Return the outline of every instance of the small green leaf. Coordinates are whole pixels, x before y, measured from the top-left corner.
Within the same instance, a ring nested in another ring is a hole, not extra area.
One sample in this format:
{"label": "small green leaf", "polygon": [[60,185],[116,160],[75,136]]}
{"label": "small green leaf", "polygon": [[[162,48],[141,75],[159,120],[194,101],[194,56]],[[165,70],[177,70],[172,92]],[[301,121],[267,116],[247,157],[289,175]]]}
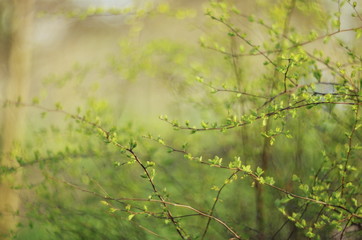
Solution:
{"label": "small green leaf", "polygon": [[32,100],[32,103],[36,105],[39,104],[39,98],[38,97],[34,97]]}
{"label": "small green leaf", "polygon": [[245,50],[245,47],[242,45],[239,46],[239,50],[242,54]]}
{"label": "small green leaf", "polygon": [[358,29],[354,31],[356,31],[356,39],[359,39],[362,35],[362,29]]}
{"label": "small green leaf", "polygon": [[252,172],[251,167],[250,165],[243,165],[242,168],[243,171],[247,173],[251,173]]}
{"label": "small green leaf", "polygon": [[314,238],[315,236],[315,234],[311,231],[314,229],[310,228],[309,229],[309,230],[306,234],[307,237],[310,238]]}
{"label": "small green leaf", "polygon": [[196,77],[196,81],[197,81],[201,83],[205,82],[204,81],[204,79],[202,77],[198,76]]}
{"label": "small green leaf", "polygon": [[317,69],[314,71],[313,70],[313,75],[319,82],[321,80],[321,76],[322,76],[321,70]]}
{"label": "small green leaf", "polygon": [[260,176],[265,172],[259,167],[257,167],[256,171],[256,175],[259,176]]}
{"label": "small green leaf", "polygon": [[133,140],[130,140],[129,145],[129,149],[132,150],[137,147],[137,142]]}
{"label": "small green leaf", "polygon": [[54,104],[56,105],[55,106],[56,110],[62,110],[63,109],[62,105],[58,102]]}
{"label": "small green leaf", "polygon": [[116,212],[118,209],[114,208],[110,208],[109,211],[112,213]]}
{"label": "small green leaf", "polygon": [[300,179],[297,175],[293,174],[292,179],[292,181],[300,182]]}
{"label": "small green leaf", "polygon": [[204,129],[207,129],[208,127],[208,123],[207,123],[203,121],[202,120],[201,125]]}
{"label": "small green leaf", "polygon": [[266,177],[265,179],[265,183],[270,185],[274,185],[275,183],[275,181],[273,177]]}

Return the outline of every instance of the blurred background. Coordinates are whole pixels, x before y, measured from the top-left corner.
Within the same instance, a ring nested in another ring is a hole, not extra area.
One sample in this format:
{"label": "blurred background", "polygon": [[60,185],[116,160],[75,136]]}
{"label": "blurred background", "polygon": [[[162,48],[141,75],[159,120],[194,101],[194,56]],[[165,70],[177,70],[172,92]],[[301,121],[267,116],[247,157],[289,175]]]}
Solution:
{"label": "blurred background", "polygon": [[[306,38],[312,34],[319,36],[335,31],[330,23],[334,19],[340,19],[340,30],[361,26],[361,19],[351,16],[356,10],[347,3],[342,7],[339,1],[219,1],[187,0],[180,1],[82,0],[0,0],[0,101],[8,107],[0,109],[2,162],[0,172],[0,239],[15,239],[176,239],[179,235],[163,217],[158,204],[145,204],[149,210],[159,213],[158,219],[141,213],[129,221],[124,205],[104,206],[98,197],[70,187],[64,181],[106,196],[148,198],[153,192],[147,180],[139,177],[143,172],[114,146],[106,145],[88,125],[78,123],[62,112],[84,116],[117,133],[119,142],[126,145],[131,139],[139,142],[136,150],[143,161],[154,161],[156,172],[155,182],[161,192],[172,201],[189,205],[206,212],[211,208],[217,193],[215,186],[221,187],[231,173],[207,167],[185,160],[183,154],[167,153],[168,149],[144,136],[162,137],[167,144],[205,158],[222,157],[227,165],[236,155],[252,167],[261,166],[286,189],[298,191],[290,179],[296,173],[306,183],[314,182],[312,177],[327,158],[339,158],[346,140],[343,133],[350,130],[353,121],[351,109],[330,107],[299,111],[297,118],[271,121],[267,128],[272,129],[278,127],[291,131],[293,139],[281,135],[273,146],[259,132],[269,130],[260,122],[233,131],[192,134],[187,131],[175,131],[169,123],[159,120],[160,115],[199,126],[202,119],[210,124],[223,121],[230,116],[247,114],[263,104],[263,99],[211,91],[223,86],[259,95],[277,93],[268,84],[281,78],[261,55],[234,58],[221,53],[227,51],[237,55],[249,51],[250,47],[228,36],[230,29],[205,15],[205,9],[211,9],[216,15],[223,7],[217,4],[225,2],[241,11],[230,20],[248,35],[249,40],[267,50],[286,43],[272,35],[270,28],[284,28],[284,34]],[[253,180],[243,179],[226,187],[215,214],[240,232],[245,239],[304,239],[304,234],[283,216],[276,207],[283,194],[252,186]],[[329,41],[315,41],[302,47],[311,54],[317,49],[350,71],[355,64],[340,43],[360,54],[360,41],[354,31],[346,31]],[[343,81],[331,70],[316,61],[296,69],[305,83],[317,82],[314,71],[320,73],[324,82],[338,83]],[[207,219],[195,216],[188,216],[179,221],[192,234],[191,239],[201,239]],[[227,239],[232,236],[221,226],[212,221],[206,239]],[[320,209],[310,207],[306,218],[312,219]],[[251,16],[256,19],[264,19],[269,28],[250,20]],[[144,208],[143,204],[129,203],[135,212]],[[292,203],[287,206],[296,211],[306,207]],[[191,213],[173,208],[177,217]],[[319,91],[334,92],[334,87],[322,86]],[[321,232],[329,237],[333,227]],[[203,77],[204,83],[194,81],[198,77]],[[15,107],[16,103],[24,103],[26,107]],[[356,139],[360,142],[361,134],[356,132]],[[355,163],[360,158],[356,152]]]}

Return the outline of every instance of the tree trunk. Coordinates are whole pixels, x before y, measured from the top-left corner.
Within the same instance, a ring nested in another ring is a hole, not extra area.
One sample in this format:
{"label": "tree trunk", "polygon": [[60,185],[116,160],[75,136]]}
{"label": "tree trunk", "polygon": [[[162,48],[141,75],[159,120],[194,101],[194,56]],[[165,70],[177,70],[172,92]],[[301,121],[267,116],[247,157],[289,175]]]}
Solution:
{"label": "tree trunk", "polygon": [[[30,31],[32,23],[32,15],[33,0],[12,0],[12,6],[13,10],[12,23],[10,54],[8,62],[8,76],[5,88],[6,89],[4,95],[6,100],[17,101],[20,99],[26,99],[29,83],[31,54],[30,39]],[[18,170],[15,174],[0,175],[0,184],[0,239],[6,239],[10,238],[10,232],[14,230],[18,222],[17,214],[20,204],[19,192],[13,188],[14,184],[22,178]],[[2,120],[1,153],[0,165],[3,167],[15,167],[18,165],[11,153],[14,151],[14,143],[20,141],[22,133],[23,117],[24,114],[20,108],[10,107],[3,108]]]}
{"label": "tree trunk", "polygon": [[[256,221],[258,232],[259,232],[258,237],[259,240],[264,240],[265,238],[265,227],[264,204],[263,187],[261,184],[257,183],[256,184]],[[263,149],[261,157],[261,168],[265,171],[269,170],[268,169],[269,162],[271,157],[270,148],[270,139],[265,137],[263,145]],[[265,133],[266,131],[267,133],[270,128],[270,121],[268,118],[265,128]]]}

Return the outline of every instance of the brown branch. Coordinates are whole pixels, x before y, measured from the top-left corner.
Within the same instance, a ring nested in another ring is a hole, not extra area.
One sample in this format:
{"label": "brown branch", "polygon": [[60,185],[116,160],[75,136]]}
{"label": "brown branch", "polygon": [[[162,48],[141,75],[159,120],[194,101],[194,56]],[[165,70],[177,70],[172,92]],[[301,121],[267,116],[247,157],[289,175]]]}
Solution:
{"label": "brown branch", "polygon": [[351,6],[355,12],[357,17],[362,21],[362,17],[361,16],[355,7],[352,5],[350,1],[347,1],[348,4],[351,5]]}
{"label": "brown branch", "polygon": [[[353,137],[355,133],[359,118],[358,119],[359,111],[359,107],[357,104],[357,108],[355,111],[355,118],[353,123],[352,128],[350,135],[348,135],[348,147],[347,154],[343,170],[342,180],[341,187],[341,193],[342,197],[343,197],[345,185],[345,177],[347,172],[347,168],[350,157],[352,150],[352,143]],[[357,101],[358,103],[358,98]]]}
{"label": "brown branch", "polygon": [[[33,107],[39,109],[49,112],[56,112],[64,114],[76,120],[78,120],[91,126],[99,130],[104,134],[104,138],[109,142],[110,142],[115,146],[129,152],[143,170],[147,177],[148,181],[149,181],[154,193],[155,193],[161,202],[165,201],[158,191],[155,185],[149,172],[146,167],[135,153],[132,148],[126,147],[117,142],[112,140],[111,132],[106,130],[101,126],[97,123],[92,122],[81,116],[72,114],[68,112],[61,109],[51,109],[43,106],[32,104],[27,104],[19,102],[13,103],[15,102],[6,102],[15,104],[19,106],[29,107]],[[178,223],[173,217],[171,213],[167,208],[167,204],[163,203],[167,214],[174,226],[175,226],[176,230],[182,239],[188,239],[186,232],[180,227]]]}
{"label": "brown branch", "polygon": [[[327,101],[299,104],[300,103],[304,101],[304,100],[301,101],[296,103],[300,105],[294,105],[283,108],[280,109],[273,112],[266,113],[255,117],[254,120],[259,120],[265,117],[270,117],[286,111],[307,107],[309,107],[326,104],[345,105],[362,105],[362,103],[360,102],[327,102]],[[217,127],[204,128],[200,128],[185,126],[177,126],[169,120],[164,119],[162,120],[168,123],[174,127],[179,129],[193,131],[205,131],[226,130],[251,124],[251,122],[240,122],[232,124],[227,124]]]}
{"label": "brown branch", "polygon": [[[214,212],[215,208],[220,196],[222,191],[224,188],[228,183],[226,182],[225,181],[218,191],[212,207],[209,214],[210,215],[212,216]],[[210,222],[211,222],[211,218],[209,218],[206,224],[205,229],[202,236],[201,240],[205,239],[206,234],[208,230]],[[235,172],[231,174],[229,178],[226,180],[228,181],[234,177],[239,171],[237,169]]]}
{"label": "brown branch", "polygon": [[221,89],[212,87],[213,90],[217,92],[228,92],[240,94],[244,95],[258,98],[269,99],[268,97],[257,95],[246,92],[236,90],[226,89]]}
{"label": "brown branch", "polygon": [[95,196],[105,200],[112,201],[120,202],[124,201],[145,202],[162,203],[160,204],[167,205],[188,209],[197,213],[202,216],[213,219],[215,221],[224,226],[231,234],[238,239],[242,238],[230,227],[224,222],[221,220],[202,211],[188,205],[180,204],[163,200],[152,199],[136,198],[129,198],[125,197],[119,198],[115,198],[108,196],[104,196],[96,192],[85,189],[78,186],[72,183],[68,182],[64,180],[58,179],[49,175],[45,175],[49,178],[56,181],[61,182],[73,188],[86,193],[89,193]]}
{"label": "brown branch", "polygon": [[[362,29],[362,25],[358,27],[345,29],[338,30],[334,32],[323,35],[311,40],[308,40],[304,42],[300,43],[296,43],[291,39],[287,36],[282,36],[295,44],[285,49],[279,49],[263,51],[259,51],[256,53],[238,54],[234,54],[224,51],[223,51],[207,46],[204,47],[218,52],[227,55],[235,57],[252,56],[260,56],[260,55],[264,56],[268,54],[278,53],[284,50],[288,50],[296,48],[300,46],[302,46],[307,45],[316,41],[318,41],[328,37],[331,37],[337,34],[345,32],[355,31],[361,29]],[[273,29],[269,26],[264,24],[261,25],[267,28],[267,29],[271,30]],[[247,44],[251,47],[252,45]]]}
{"label": "brown branch", "polygon": [[[345,207],[340,205],[330,204],[329,203],[311,198],[298,195],[280,187],[268,183],[264,183],[264,185],[268,186],[291,197],[299,199],[318,204],[322,205],[329,208],[336,209],[340,209],[346,212],[352,216],[356,218],[362,219],[362,216],[351,212],[350,210]],[[259,177],[255,174],[251,172],[247,172],[241,168],[237,167],[238,168],[232,168],[225,166],[211,163],[203,161],[196,161],[202,164],[222,169],[232,170],[233,171],[242,172],[246,174],[252,178],[256,181],[259,182]],[[176,149],[171,146],[165,144],[161,144],[163,145],[168,148],[169,148],[175,152],[176,152],[182,153],[186,155],[190,154],[188,152],[184,150],[180,150]],[[191,158],[195,159],[197,158],[193,157]]]}
{"label": "brown branch", "polygon": [[318,58],[312,54],[308,52],[305,53],[311,58],[323,64],[329,69],[333,72],[340,76],[343,80],[347,81],[356,89],[357,89],[356,85],[353,83],[351,79],[350,79],[339,71],[334,68],[329,64],[327,63],[323,60],[319,58]]}
{"label": "brown branch", "polygon": [[210,88],[215,92],[228,92],[233,93],[240,94],[244,95],[258,98],[269,99],[268,97],[263,96],[250,93],[243,91],[229,89],[223,88],[224,89],[213,87],[211,84],[207,83],[206,83],[202,81],[203,82],[199,82],[202,84]]}
{"label": "brown branch", "polygon": [[352,216],[349,216],[349,217],[346,224],[345,225],[340,235],[340,238],[338,239],[343,240],[344,238],[345,231],[346,231],[348,226],[352,219]]}
{"label": "brown branch", "polygon": [[212,19],[217,21],[223,24],[232,31],[235,35],[241,39],[248,45],[254,49],[261,55],[265,58],[266,58],[269,63],[271,63],[274,67],[278,67],[277,66],[266,54],[266,53],[259,50],[259,46],[257,46],[252,43],[239,33],[239,31],[237,30],[229,24],[224,21],[221,19],[211,16]]}

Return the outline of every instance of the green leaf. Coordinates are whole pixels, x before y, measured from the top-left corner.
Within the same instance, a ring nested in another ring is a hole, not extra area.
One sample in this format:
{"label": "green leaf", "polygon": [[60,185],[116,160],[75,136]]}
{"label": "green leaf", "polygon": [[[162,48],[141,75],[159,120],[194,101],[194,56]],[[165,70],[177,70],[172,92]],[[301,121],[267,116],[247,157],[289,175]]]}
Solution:
{"label": "green leaf", "polygon": [[307,237],[310,238],[314,238],[315,236],[314,232],[313,234],[313,229],[311,228],[309,228],[309,230],[306,234]]}
{"label": "green leaf", "polygon": [[309,189],[309,185],[305,184],[301,184],[299,185],[299,189],[300,189],[306,193],[308,193]]}
{"label": "green leaf", "polygon": [[300,178],[295,174],[293,174],[292,179],[292,181],[299,182],[300,182]]}
{"label": "green leaf", "polygon": [[129,145],[129,149],[132,150],[137,147],[137,142],[133,140],[130,140]]}
{"label": "green leaf", "polygon": [[239,46],[239,50],[242,54],[245,50],[245,47],[242,45]]}
{"label": "green leaf", "polygon": [[38,97],[34,97],[32,100],[32,103],[36,105],[39,104],[39,98]]}
{"label": "green leaf", "polygon": [[265,172],[259,167],[257,167],[256,171],[256,175],[259,176],[260,176]]}
{"label": "green leaf", "polygon": [[270,185],[274,185],[275,183],[275,181],[273,177],[266,177],[265,179],[265,183]]}
{"label": "green leaf", "polygon": [[198,76],[196,77],[196,81],[197,81],[201,83],[205,82],[204,81],[204,79],[202,77]]}
{"label": "green leaf", "polygon": [[148,177],[146,173],[145,174],[141,174],[140,177],[144,178],[148,178]]}
{"label": "green leaf", "polygon": [[201,125],[204,129],[207,129],[208,127],[208,123],[207,123],[203,121],[202,120]]}
{"label": "green leaf", "polygon": [[112,213],[116,212],[117,211],[119,210],[115,208],[111,208],[108,210]]}
{"label": "green leaf", "polygon": [[362,35],[362,29],[357,29],[355,30],[356,34],[356,39],[359,39]]}
{"label": "green leaf", "polygon": [[251,173],[252,172],[251,167],[250,165],[243,165],[242,168],[243,171],[247,173]]}
{"label": "green leaf", "polygon": [[317,69],[313,71],[313,75],[319,82],[321,80],[322,74],[321,70]]}
{"label": "green leaf", "polygon": [[62,110],[63,108],[61,104],[62,103],[57,102],[56,104],[55,102],[55,106],[56,110]]}

